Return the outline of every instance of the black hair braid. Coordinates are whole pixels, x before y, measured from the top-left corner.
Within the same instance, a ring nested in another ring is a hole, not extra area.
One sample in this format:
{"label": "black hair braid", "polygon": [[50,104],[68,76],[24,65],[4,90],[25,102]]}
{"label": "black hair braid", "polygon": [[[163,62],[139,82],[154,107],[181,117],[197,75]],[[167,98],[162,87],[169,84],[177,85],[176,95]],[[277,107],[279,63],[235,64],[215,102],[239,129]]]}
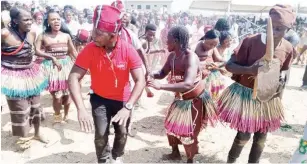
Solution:
{"label": "black hair braid", "polygon": [[207,32],[205,34],[200,40],[200,41],[208,39],[215,39],[220,37],[220,32],[217,30],[213,29],[211,30],[210,30]]}
{"label": "black hair braid", "polygon": [[19,8],[15,7],[14,7],[12,8],[11,8],[10,12],[10,16],[11,20],[10,23],[10,27],[15,30],[18,31],[18,24],[14,22],[16,21],[13,21],[19,19],[20,13],[21,13]]}
{"label": "black hair braid", "polygon": [[179,25],[181,26],[176,26],[171,28],[168,34],[169,35],[173,37],[176,41],[177,42],[179,43],[182,50],[186,51],[189,47],[189,33],[187,28],[183,26]]}
{"label": "black hair braid", "polygon": [[150,31],[148,30],[154,31],[158,30],[157,29],[156,25],[152,24],[147,24],[145,27],[145,32]]}

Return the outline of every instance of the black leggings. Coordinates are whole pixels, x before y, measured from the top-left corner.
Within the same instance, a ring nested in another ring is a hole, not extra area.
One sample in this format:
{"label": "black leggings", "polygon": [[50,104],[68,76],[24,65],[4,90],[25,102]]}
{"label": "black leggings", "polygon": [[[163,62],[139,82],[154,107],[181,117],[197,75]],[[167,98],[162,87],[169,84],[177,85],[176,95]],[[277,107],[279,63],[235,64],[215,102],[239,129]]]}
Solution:
{"label": "black leggings", "polygon": [[[265,144],[266,139],[267,137],[267,133],[265,133],[255,132],[253,138],[253,142],[252,147],[250,152],[249,157],[248,163],[259,163],[260,157],[263,151]],[[227,163],[234,163],[235,161],[240,155],[244,146],[249,140],[251,136],[251,133],[245,133],[238,131],[238,132],[234,140],[231,150],[230,150],[228,155],[228,159]]]}

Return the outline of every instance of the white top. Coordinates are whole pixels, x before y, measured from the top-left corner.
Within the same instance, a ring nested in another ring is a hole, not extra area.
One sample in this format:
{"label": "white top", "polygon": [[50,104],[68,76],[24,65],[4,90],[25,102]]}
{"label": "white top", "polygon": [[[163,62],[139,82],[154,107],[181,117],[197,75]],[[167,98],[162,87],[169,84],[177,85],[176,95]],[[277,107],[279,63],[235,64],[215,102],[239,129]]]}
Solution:
{"label": "white top", "polygon": [[85,24],[84,22],[81,26],[81,29],[83,29],[88,31],[92,31],[93,27],[93,24],[89,24],[87,21]]}
{"label": "white top", "polygon": [[76,36],[79,29],[81,29],[81,25],[77,22],[73,20],[72,19],[69,23],[65,22],[72,35]]}
{"label": "white top", "polygon": [[133,47],[137,50],[137,49],[141,49],[142,47],[141,43],[139,39],[135,33],[129,29],[125,28],[129,34],[130,35]]}

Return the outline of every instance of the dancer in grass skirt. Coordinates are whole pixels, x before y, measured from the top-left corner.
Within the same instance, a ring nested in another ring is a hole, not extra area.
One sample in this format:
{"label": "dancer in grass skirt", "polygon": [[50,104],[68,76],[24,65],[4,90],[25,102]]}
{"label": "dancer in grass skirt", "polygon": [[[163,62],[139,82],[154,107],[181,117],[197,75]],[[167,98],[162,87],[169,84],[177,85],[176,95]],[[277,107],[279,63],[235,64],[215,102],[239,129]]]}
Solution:
{"label": "dancer in grass skirt", "polygon": [[[232,78],[235,82],[227,88],[225,90],[218,100],[218,108],[220,115],[220,119],[230,124],[230,127],[238,131],[230,151],[229,151],[227,163],[233,163],[239,157],[244,146],[249,140],[252,133],[254,133],[253,142],[249,156],[248,163],[258,163],[262,154],[268,132],[276,131],[280,126],[280,122],[284,117],[283,110],[283,106],[279,96],[277,95],[265,102],[252,98],[253,89],[255,76],[258,74],[259,65],[254,63],[265,55],[266,51],[266,34],[259,34],[245,38],[237,53],[231,57],[230,61],[226,65],[227,70],[233,74]],[[270,16],[272,20],[274,40],[274,45],[270,45],[274,48],[274,58],[278,58],[281,64],[280,71],[284,71],[288,70],[293,56],[293,48],[291,44],[283,38],[285,34],[292,26],[295,19],[295,15],[290,6],[275,5],[270,11]],[[273,86],[265,86],[269,89]],[[279,31],[275,31],[275,29],[279,29]]]}
{"label": "dancer in grass skirt", "polygon": [[[2,39],[1,48],[1,93],[6,96],[8,106],[10,111],[12,126],[12,132],[13,136],[18,136],[19,138],[16,143],[21,149],[28,149],[31,145],[31,139],[35,139],[45,143],[50,142],[41,133],[40,128],[41,120],[41,116],[40,93],[48,86],[48,81],[44,74],[44,72],[38,64],[32,62],[34,53],[33,44],[35,37],[35,33],[31,33],[30,31],[32,23],[32,18],[30,13],[24,9],[14,7],[10,10],[11,20],[12,20],[8,28],[2,29],[1,34]],[[33,125],[34,127],[34,137],[29,137],[29,127]]]}
{"label": "dancer in grass skirt", "polygon": [[[67,121],[69,108],[71,103],[69,95],[67,79],[71,69],[73,63],[71,59],[76,57],[77,53],[74,47],[72,42],[70,33],[66,26],[62,26],[61,21],[60,15],[55,11],[51,10],[47,15],[47,20],[45,20],[44,25],[46,29],[43,34],[39,35],[39,36],[36,42],[36,53],[42,55],[50,55],[53,57],[51,61],[47,59],[42,62],[42,65],[47,74],[49,81],[47,90],[50,92],[53,98],[53,107],[55,112],[54,117],[54,123],[60,123],[63,121]],[[64,106],[64,119],[61,113],[62,105]],[[43,44],[45,52],[41,51],[41,47]],[[53,61],[57,61],[58,66],[55,66]]]}
{"label": "dancer in grass skirt", "polygon": [[166,116],[164,125],[167,133],[169,143],[172,148],[172,153],[164,157],[167,159],[175,160],[181,158],[178,146],[179,144],[183,144],[188,159],[187,163],[193,163],[193,158],[198,152],[198,135],[203,128],[208,124],[214,125],[217,118],[215,109],[215,105],[209,94],[204,91],[204,83],[200,82],[202,80],[198,56],[189,50],[188,51],[189,35],[188,30],[183,26],[177,26],[170,29],[167,41],[169,51],[171,52],[167,61],[161,70],[157,73],[152,74],[152,79],[163,79],[171,72],[171,84],[161,84],[158,82],[151,79],[148,83],[149,86],[159,90],[163,90],[175,92],[176,98],[170,107]]}
{"label": "dancer in grass skirt", "polygon": [[218,99],[219,95],[224,88],[224,78],[222,77],[222,73],[226,73],[225,72],[223,68],[225,64],[225,60],[220,56],[218,51],[216,47],[219,43],[219,39],[220,33],[216,30],[211,30],[206,33],[204,37],[201,38],[200,42],[196,45],[195,49],[195,53],[197,54],[199,58],[201,63],[203,76],[206,90],[209,91],[210,95],[214,99]]}

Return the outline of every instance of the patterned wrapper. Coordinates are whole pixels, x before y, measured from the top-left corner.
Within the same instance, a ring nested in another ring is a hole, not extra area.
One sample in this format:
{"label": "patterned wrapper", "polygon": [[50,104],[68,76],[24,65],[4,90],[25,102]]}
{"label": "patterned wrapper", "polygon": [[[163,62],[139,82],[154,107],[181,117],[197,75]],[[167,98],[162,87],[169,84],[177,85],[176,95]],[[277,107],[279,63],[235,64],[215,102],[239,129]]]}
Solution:
{"label": "patterned wrapper", "polygon": [[279,128],[284,117],[283,108],[282,102],[279,97],[273,98],[267,102],[261,102],[257,100],[252,99],[252,94],[253,90],[242,85],[238,83],[233,83],[223,92],[218,101],[218,110],[220,119],[225,122],[230,123],[230,127],[239,131],[244,132],[253,133],[259,131],[263,133],[275,131]]}
{"label": "patterned wrapper", "polygon": [[49,79],[47,90],[51,92],[66,90],[68,89],[68,77],[72,67],[73,63],[70,57],[68,56],[66,56],[66,57],[62,59],[58,59],[58,62],[61,64],[62,68],[59,72],[58,68],[52,64],[54,63],[50,60],[44,60],[42,63],[43,67],[46,72]]}
{"label": "patterned wrapper", "polygon": [[46,78],[44,70],[38,64],[34,63],[32,67],[27,69],[13,69],[1,66],[1,92],[8,97],[15,98],[25,98],[38,95],[47,87],[48,83],[48,79]]}

